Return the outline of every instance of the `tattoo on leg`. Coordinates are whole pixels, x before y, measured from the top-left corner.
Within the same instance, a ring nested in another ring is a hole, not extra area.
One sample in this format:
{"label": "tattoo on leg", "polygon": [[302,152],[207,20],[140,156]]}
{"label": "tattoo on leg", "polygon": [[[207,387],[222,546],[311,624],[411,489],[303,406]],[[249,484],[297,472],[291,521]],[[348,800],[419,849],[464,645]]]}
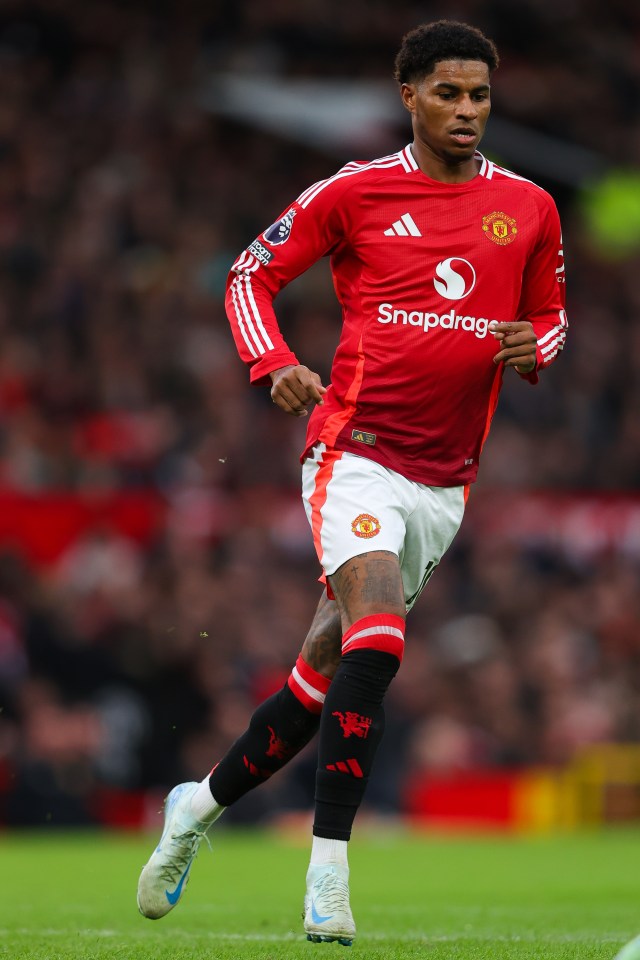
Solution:
{"label": "tattoo on leg", "polygon": [[393,553],[386,551],[378,551],[357,556],[337,570],[329,579],[341,614],[343,630],[356,620],[373,612],[381,612],[380,608],[389,612],[395,612],[403,616],[405,612],[404,595],[401,572],[398,557]]}
{"label": "tattoo on leg", "polygon": [[385,558],[375,558],[366,560],[364,567],[364,577],[360,591],[361,599],[365,602],[378,601],[386,604],[395,602],[398,595],[398,573],[395,561]]}
{"label": "tattoo on leg", "polygon": [[339,634],[337,642],[335,636],[317,635],[310,642],[306,642],[303,651],[303,657],[312,668],[325,676],[333,676],[341,657],[341,646]]}
{"label": "tattoo on leg", "polygon": [[312,668],[326,677],[333,678],[341,657],[341,642],[342,632],[341,619],[336,603],[323,595],[320,601],[315,615],[301,652],[303,658]]}
{"label": "tattoo on leg", "polygon": [[347,574],[343,574],[339,571],[333,576],[338,585],[339,592],[334,590],[341,613],[345,604],[349,601],[353,594],[355,589],[355,584],[353,579]]}
{"label": "tattoo on leg", "polygon": [[397,597],[397,584],[395,579],[387,578],[382,580],[369,577],[365,580],[361,588],[360,595],[362,600],[366,602],[373,601],[379,601],[386,604],[393,603]]}

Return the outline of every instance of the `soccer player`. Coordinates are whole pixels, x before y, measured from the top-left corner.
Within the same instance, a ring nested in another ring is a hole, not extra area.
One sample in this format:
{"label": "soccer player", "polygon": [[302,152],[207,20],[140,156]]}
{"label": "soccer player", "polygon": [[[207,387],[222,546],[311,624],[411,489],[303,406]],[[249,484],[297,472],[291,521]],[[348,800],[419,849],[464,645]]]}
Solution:
{"label": "soccer player", "polygon": [[[490,112],[490,79],[499,62],[495,45],[476,28],[449,20],[421,25],[404,37],[395,64],[402,102],[412,117],[413,142],[398,152],[370,162],[350,162],[334,175],[310,186],[235,260],[228,283],[227,310],[240,356],[249,364],[252,383],[270,385],[273,402],[286,413],[304,417],[315,403],[302,456],[303,498],[326,585],[309,637],[284,689],[257,709],[246,732],[202,783],[180,784],[168,796],[163,837],[139,879],[138,903],[145,916],[161,917],[179,900],[204,832],[226,806],[281,767],[320,729],[313,838],[306,890],[304,928],[310,940],[351,943],[356,931],[349,903],[347,845],[383,731],[385,694],[402,661],[406,617],[458,530],[507,367],[532,384],[563,347],[567,331],[560,221],[552,198],[537,185],[487,160],[477,149]],[[343,310],[343,327],[328,386],[294,354],[281,335],[272,304],[279,290],[324,255],[330,255],[335,289]]]}

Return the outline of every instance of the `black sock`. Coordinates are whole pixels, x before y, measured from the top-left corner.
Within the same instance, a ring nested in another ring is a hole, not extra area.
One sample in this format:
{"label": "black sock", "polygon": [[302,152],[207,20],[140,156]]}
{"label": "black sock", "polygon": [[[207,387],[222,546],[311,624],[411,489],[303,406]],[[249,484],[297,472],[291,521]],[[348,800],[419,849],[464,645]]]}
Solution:
{"label": "black sock", "polygon": [[248,729],[235,742],[210,775],[209,782],[212,795],[221,806],[229,806],[250,790],[257,786],[283,767],[310,741],[317,731],[320,723],[320,714],[307,711],[286,684],[281,690],[262,703],[253,714]]}
{"label": "black sock", "polygon": [[399,659],[392,654],[371,649],[359,649],[344,655],[326,696],[320,727],[319,760],[316,781],[316,800],[313,832],[315,836],[348,841],[356,813],[364,794],[377,749],[384,730],[384,695],[399,666]]}

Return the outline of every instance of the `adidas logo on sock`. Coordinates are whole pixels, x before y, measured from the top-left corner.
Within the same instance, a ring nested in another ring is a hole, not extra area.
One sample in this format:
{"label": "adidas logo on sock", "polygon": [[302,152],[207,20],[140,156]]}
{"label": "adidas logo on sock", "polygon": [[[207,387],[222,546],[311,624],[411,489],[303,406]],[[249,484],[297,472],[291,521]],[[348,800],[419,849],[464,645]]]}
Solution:
{"label": "adidas logo on sock", "polygon": [[384,236],[409,236],[420,237],[422,234],[409,213],[404,213],[401,218],[393,223],[392,227],[384,231]]}
{"label": "adidas logo on sock", "polygon": [[351,758],[344,761],[338,761],[334,764],[328,764],[325,769],[332,771],[350,774],[357,778],[362,778],[364,775],[362,770],[358,762],[355,758]]}

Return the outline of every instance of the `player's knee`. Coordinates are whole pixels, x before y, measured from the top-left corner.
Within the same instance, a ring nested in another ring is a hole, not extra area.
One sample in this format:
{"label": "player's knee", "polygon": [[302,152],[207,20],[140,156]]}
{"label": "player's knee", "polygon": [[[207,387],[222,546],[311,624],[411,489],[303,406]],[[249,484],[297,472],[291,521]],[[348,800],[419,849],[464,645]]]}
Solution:
{"label": "player's knee", "polygon": [[361,692],[381,703],[391,682],[396,674],[403,656],[405,624],[404,618],[391,614],[381,614],[362,618],[354,623],[344,634],[342,646],[343,654],[342,660],[352,683],[357,680],[362,688]]}
{"label": "player's knee", "polygon": [[351,625],[342,638],[342,651],[343,655],[359,650],[372,650],[389,654],[397,659],[398,665],[402,661],[404,650],[405,620],[402,616],[387,613],[363,617]]}

